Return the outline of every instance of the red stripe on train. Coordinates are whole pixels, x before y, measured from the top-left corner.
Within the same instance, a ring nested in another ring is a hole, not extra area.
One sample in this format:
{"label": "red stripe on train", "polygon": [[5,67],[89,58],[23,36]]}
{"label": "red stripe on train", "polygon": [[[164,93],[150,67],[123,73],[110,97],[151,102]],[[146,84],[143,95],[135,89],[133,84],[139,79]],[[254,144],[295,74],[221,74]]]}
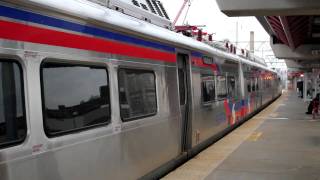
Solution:
{"label": "red stripe on train", "polygon": [[116,54],[133,57],[150,59],[159,61],[170,62],[176,62],[176,58],[175,54],[160,51],[136,46],[119,42],[110,41],[108,40],[84,36],[42,28],[36,27],[31,26],[18,23],[0,20],[0,38],[12,40],[22,41],[43,44],[73,48],[87,50],[89,50],[106,53]]}
{"label": "red stripe on train", "polygon": [[193,57],[192,60],[193,65],[198,67],[209,68],[214,72],[217,72],[218,70],[217,66],[216,64],[212,64],[208,65],[209,64],[204,64],[202,59],[201,58]]}

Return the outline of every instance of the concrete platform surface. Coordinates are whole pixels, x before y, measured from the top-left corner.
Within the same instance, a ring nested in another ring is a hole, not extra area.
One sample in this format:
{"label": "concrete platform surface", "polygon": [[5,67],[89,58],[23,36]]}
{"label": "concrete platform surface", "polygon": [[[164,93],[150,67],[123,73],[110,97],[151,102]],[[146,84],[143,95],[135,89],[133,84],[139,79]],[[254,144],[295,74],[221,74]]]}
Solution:
{"label": "concrete platform surface", "polygon": [[283,94],[280,98],[271,105],[231,133],[199,154],[197,156],[163,178],[167,180],[196,180],[200,179],[213,180],[312,180],[320,180],[320,118],[313,120],[311,115],[305,115],[307,104],[297,97],[296,93],[292,92],[288,92]]}

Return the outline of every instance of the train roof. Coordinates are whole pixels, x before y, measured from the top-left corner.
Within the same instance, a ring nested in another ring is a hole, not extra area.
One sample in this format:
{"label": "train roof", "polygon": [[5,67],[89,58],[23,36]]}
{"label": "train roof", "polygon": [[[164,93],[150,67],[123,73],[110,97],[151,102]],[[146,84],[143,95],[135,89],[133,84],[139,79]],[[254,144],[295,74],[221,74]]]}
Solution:
{"label": "train roof", "polygon": [[83,19],[98,22],[102,24],[106,24],[123,29],[123,30],[130,31],[138,35],[143,35],[167,43],[176,45],[182,48],[189,49],[193,51],[200,52],[207,55],[211,55],[213,54],[217,56],[259,67],[266,70],[276,72],[264,65],[248,60],[237,55],[222,51],[207,44],[185,36],[168,29],[147,22],[111,9],[104,6],[98,3],[96,3],[86,0],[40,0],[18,0],[14,1],[10,0],[4,0],[11,3],[12,2],[28,6],[35,6],[39,8],[43,8],[54,11],[69,15]]}

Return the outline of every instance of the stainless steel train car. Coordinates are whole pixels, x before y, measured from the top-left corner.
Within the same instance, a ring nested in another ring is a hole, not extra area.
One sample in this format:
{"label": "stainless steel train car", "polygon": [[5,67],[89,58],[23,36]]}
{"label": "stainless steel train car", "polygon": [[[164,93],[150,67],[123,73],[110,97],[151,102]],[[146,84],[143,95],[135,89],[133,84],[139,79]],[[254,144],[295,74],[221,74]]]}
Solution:
{"label": "stainless steel train car", "polygon": [[[120,1],[92,2],[84,0],[1,0],[0,6],[0,180],[88,180],[123,179],[147,179],[158,178],[179,164],[191,157],[260,110],[282,93],[277,73],[260,64],[214,48],[208,45],[159,26],[161,22],[167,22],[163,8],[157,0],[143,0],[150,7],[154,7],[154,13],[163,16],[152,24],[148,18],[140,19],[133,17],[134,13],[115,3]],[[132,3],[145,9],[141,0]]]}

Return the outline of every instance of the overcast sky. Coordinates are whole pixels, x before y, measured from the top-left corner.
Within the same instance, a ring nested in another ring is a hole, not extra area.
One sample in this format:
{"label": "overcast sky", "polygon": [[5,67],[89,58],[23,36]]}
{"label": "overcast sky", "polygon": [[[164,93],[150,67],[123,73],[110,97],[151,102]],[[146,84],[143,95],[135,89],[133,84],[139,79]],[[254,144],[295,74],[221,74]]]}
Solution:
{"label": "overcast sky", "polygon": [[[239,47],[249,49],[249,44],[246,42],[249,41],[250,35],[250,31],[255,31],[255,41],[266,41],[268,42],[263,44],[259,43],[255,43],[255,49],[261,51],[256,53],[261,55],[272,54],[270,51],[269,40],[269,36],[260,24],[255,17],[228,17],[219,10],[217,3],[216,5],[216,0],[193,0],[188,14],[186,20],[190,25],[205,25],[207,26],[203,29],[209,33],[215,33],[214,40],[221,40],[228,39],[233,42],[237,41],[236,40],[236,25],[238,20],[238,35]],[[170,17],[173,21],[184,0],[162,0],[163,3],[167,10]],[[186,7],[180,18],[177,25],[181,25],[186,13]],[[247,43],[240,43],[244,41]],[[262,54],[262,48],[264,52]]]}

